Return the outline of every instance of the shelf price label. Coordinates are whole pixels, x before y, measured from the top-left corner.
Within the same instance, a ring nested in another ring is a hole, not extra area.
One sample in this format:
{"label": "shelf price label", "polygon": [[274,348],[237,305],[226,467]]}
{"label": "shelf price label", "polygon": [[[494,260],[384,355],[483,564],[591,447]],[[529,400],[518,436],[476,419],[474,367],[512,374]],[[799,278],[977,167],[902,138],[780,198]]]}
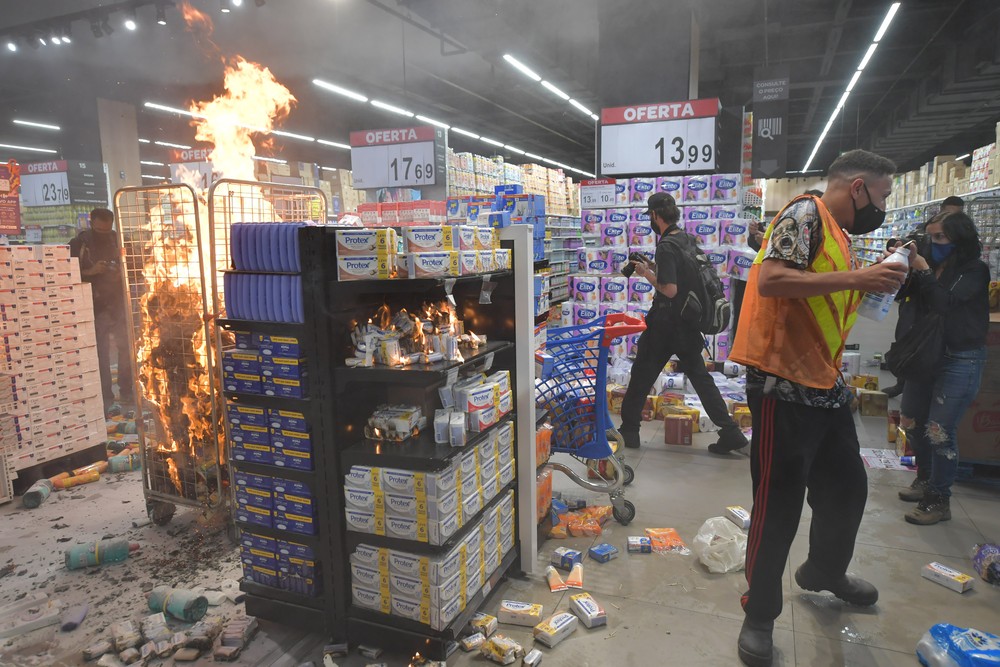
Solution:
{"label": "shelf price label", "polygon": [[359,189],[430,185],[434,185],[438,178],[436,151],[437,132],[431,126],[360,131],[350,133],[353,186]]}
{"label": "shelf price label", "polygon": [[615,206],[615,179],[606,178],[608,179],[594,179],[581,181],[580,200],[580,206],[584,209],[591,209],[610,208]]}
{"label": "shelf price label", "polygon": [[679,173],[712,170],[716,165],[718,98],[602,109],[601,146],[601,170],[602,174]]}
{"label": "shelf price label", "polygon": [[22,166],[21,185],[21,200],[23,205],[32,207],[68,205],[70,201],[70,194],[67,161],[50,161],[52,162],[28,163]]}

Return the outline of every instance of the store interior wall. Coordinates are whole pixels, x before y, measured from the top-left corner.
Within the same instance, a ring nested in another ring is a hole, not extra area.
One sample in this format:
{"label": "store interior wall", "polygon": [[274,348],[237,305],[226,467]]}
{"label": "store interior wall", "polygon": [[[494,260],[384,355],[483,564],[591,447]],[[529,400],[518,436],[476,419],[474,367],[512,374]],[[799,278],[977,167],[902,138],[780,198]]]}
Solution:
{"label": "store interior wall", "polygon": [[116,191],[121,187],[142,185],[136,110],[132,104],[99,98],[97,102],[102,158],[107,165],[109,181],[112,191]]}
{"label": "store interior wall", "polygon": [[764,197],[765,201],[765,216],[774,216],[788,201],[807,190],[813,189],[825,191],[829,182],[826,177],[814,177],[787,179],[771,179],[766,181]]}

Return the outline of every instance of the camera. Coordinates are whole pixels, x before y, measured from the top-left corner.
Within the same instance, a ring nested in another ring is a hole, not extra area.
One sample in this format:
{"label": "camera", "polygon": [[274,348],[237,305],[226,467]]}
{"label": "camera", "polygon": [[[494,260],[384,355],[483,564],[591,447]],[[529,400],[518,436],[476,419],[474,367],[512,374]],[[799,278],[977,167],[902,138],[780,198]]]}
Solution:
{"label": "camera", "polygon": [[119,269],[119,259],[111,259],[106,262],[107,269],[115,271]]}
{"label": "camera", "polygon": [[638,262],[648,262],[648,259],[643,255],[634,251],[628,257],[629,262],[622,267],[621,274],[625,277],[631,277],[635,271],[635,267],[631,262],[635,261]]}

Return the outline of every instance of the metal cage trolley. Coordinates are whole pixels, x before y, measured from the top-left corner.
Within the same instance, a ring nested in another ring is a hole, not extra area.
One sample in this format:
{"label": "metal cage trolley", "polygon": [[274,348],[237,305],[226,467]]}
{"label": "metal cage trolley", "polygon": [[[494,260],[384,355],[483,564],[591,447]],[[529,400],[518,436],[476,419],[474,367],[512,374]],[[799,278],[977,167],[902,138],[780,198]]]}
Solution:
{"label": "metal cage trolley", "polygon": [[218,506],[222,498],[220,471],[223,435],[219,389],[215,381],[212,322],[212,271],[209,248],[210,237],[202,219],[198,195],[189,185],[177,184],[145,187],[126,187],[115,192],[114,206],[123,245],[124,262],[122,268],[127,288],[126,309],[132,341],[132,363],[137,401],[136,420],[146,506],[150,518],[159,526],[170,522],[178,504],[206,509]]}
{"label": "metal cage trolley", "polygon": [[[547,410],[553,428],[551,453],[566,453],[586,464],[588,469],[604,480],[603,484],[582,478],[571,468],[561,463],[550,461],[549,466],[564,473],[583,488],[600,493],[609,493],[614,518],[623,525],[630,523],[635,517],[635,506],[624,498],[624,487],[634,479],[634,471],[624,463],[622,437],[612,425],[607,400],[607,374],[609,347],[616,338],[642,332],[647,327],[642,320],[622,313],[613,313],[582,325],[553,329],[548,332],[545,351],[554,358],[550,369],[545,369],[536,388],[536,404],[539,409]],[[611,469],[610,480],[603,474],[605,461]]]}

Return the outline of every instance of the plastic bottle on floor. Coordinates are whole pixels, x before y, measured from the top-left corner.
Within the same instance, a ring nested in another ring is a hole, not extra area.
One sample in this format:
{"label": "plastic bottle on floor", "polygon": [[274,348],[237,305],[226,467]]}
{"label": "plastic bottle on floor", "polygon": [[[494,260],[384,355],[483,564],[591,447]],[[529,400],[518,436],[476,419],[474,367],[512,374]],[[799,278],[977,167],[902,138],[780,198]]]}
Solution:
{"label": "plastic bottle on floor", "polygon": [[[857,311],[859,315],[876,321],[882,321],[888,313],[898,290],[893,292],[879,293],[865,292]],[[899,263],[909,267],[909,260],[910,248],[899,247],[881,263]]]}
{"label": "plastic bottle on floor", "polygon": [[102,540],[88,544],[79,544],[69,547],[64,554],[66,568],[70,570],[78,569],[107,563],[125,561],[130,553],[139,549],[139,543],[131,543],[126,539]]}
{"label": "plastic bottle on floor", "polygon": [[33,484],[24,494],[22,498],[23,506],[27,508],[37,508],[45,501],[52,491],[54,487],[53,483],[48,479],[41,479]]}

